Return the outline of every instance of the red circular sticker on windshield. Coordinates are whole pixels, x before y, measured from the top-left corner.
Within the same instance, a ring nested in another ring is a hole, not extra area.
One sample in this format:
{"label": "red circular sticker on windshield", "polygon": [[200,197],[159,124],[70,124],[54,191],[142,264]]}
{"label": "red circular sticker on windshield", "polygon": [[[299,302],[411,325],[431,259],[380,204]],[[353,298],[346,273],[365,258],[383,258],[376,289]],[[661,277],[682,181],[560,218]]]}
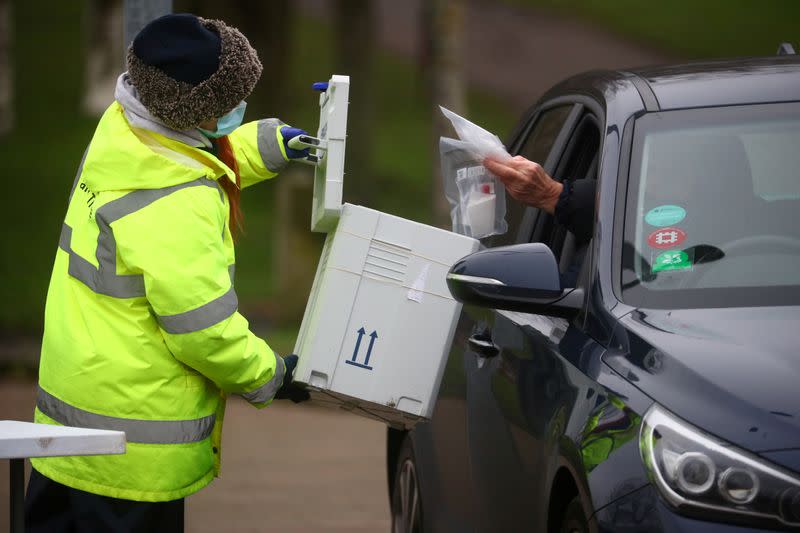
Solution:
{"label": "red circular sticker on windshield", "polygon": [[655,248],[664,249],[671,248],[682,244],[685,240],[687,235],[683,230],[673,227],[668,227],[653,231],[648,237],[648,245]]}

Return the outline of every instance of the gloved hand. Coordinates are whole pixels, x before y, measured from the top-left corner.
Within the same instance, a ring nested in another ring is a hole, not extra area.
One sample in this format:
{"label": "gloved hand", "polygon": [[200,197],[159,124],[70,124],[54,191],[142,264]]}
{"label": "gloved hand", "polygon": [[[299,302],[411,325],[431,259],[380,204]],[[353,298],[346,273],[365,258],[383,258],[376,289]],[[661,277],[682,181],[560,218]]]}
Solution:
{"label": "gloved hand", "polygon": [[297,150],[288,147],[288,141],[300,135],[307,135],[306,131],[298,128],[288,127],[284,127],[280,129],[286,154],[289,159],[301,159],[306,158],[309,154],[309,148]]}
{"label": "gloved hand", "polygon": [[275,395],[274,399],[288,399],[295,403],[299,403],[310,399],[310,395],[308,391],[293,382],[293,373],[297,364],[298,359],[297,355],[292,354],[283,358],[286,370],[284,376],[282,385]]}

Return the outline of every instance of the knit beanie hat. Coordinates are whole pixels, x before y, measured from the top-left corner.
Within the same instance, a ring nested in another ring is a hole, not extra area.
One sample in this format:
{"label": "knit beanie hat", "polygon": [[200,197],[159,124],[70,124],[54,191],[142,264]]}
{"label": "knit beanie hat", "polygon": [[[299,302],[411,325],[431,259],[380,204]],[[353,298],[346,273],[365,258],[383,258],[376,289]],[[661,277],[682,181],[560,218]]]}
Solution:
{"label": "knit beanie hat", "polygon": [[140,31],[126,52],[128,73],[143,105],[166,125],[177,130],[186,130],[194,128],[204,121],[222,116],[231,110],[251,93],[262,72],[262,66],[255,51],[241,32],[219,20],[204,19],[191,14],[169,14],[153,20]]}

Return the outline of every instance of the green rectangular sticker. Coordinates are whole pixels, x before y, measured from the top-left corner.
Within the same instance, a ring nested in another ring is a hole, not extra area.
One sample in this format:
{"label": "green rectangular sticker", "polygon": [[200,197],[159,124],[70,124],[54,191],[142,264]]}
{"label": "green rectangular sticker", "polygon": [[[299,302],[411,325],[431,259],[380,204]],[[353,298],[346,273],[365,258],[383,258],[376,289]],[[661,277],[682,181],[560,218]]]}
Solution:
{"label": "green rectangular sticker", "polygon": [[680,271],[691,270],[693,266],[692,259],[686,251],[678,250],[670,250],[659,253],[652,261],[651,272],[674,271]]}

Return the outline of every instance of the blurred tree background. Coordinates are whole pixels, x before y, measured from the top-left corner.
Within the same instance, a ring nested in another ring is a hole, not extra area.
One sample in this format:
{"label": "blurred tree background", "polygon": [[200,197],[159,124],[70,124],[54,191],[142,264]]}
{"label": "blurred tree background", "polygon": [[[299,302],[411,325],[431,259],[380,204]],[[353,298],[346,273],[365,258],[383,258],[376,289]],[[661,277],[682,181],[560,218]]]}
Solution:
{"label": "blurred tree background", "polygon": [[[587,0],[289,0],[249,1],[174,0],[173,9],[221,19],[241,29],[257,49],[265,67],[262,79],[248,102],[247,120],[274,115],[293,125],[315,132],[318,115],[317,97],[309,85],[338,73],[352,76],[344,199],[419,221],[448,226],[439,186],[437,140],[444,127],[435,105],[446,105],[505,137],[523,110],[534,103],[545,89],[570,74],[589,69],[624,67],[697,58],[773,54],[781,41],[798,42],[800,3],[792,0],[756,2],[745,0],[674,0],[670,3]],[[0,0],[0,154],[7,183],[2,218],[2,298],[0,302],[0,368],[35,365],[49,277],[67,198],[76,167],[102,110],[112,101],[115,78],[123,70],[122,0],[49,1],[45,0]],[[247,190],[243,196],[246,230],[237,247],[237,289],[244,314],[278,352],[290,352],[322,245],[322,236],[309,233],[311,176],[309,168],[297,164],[277,179]]]}

